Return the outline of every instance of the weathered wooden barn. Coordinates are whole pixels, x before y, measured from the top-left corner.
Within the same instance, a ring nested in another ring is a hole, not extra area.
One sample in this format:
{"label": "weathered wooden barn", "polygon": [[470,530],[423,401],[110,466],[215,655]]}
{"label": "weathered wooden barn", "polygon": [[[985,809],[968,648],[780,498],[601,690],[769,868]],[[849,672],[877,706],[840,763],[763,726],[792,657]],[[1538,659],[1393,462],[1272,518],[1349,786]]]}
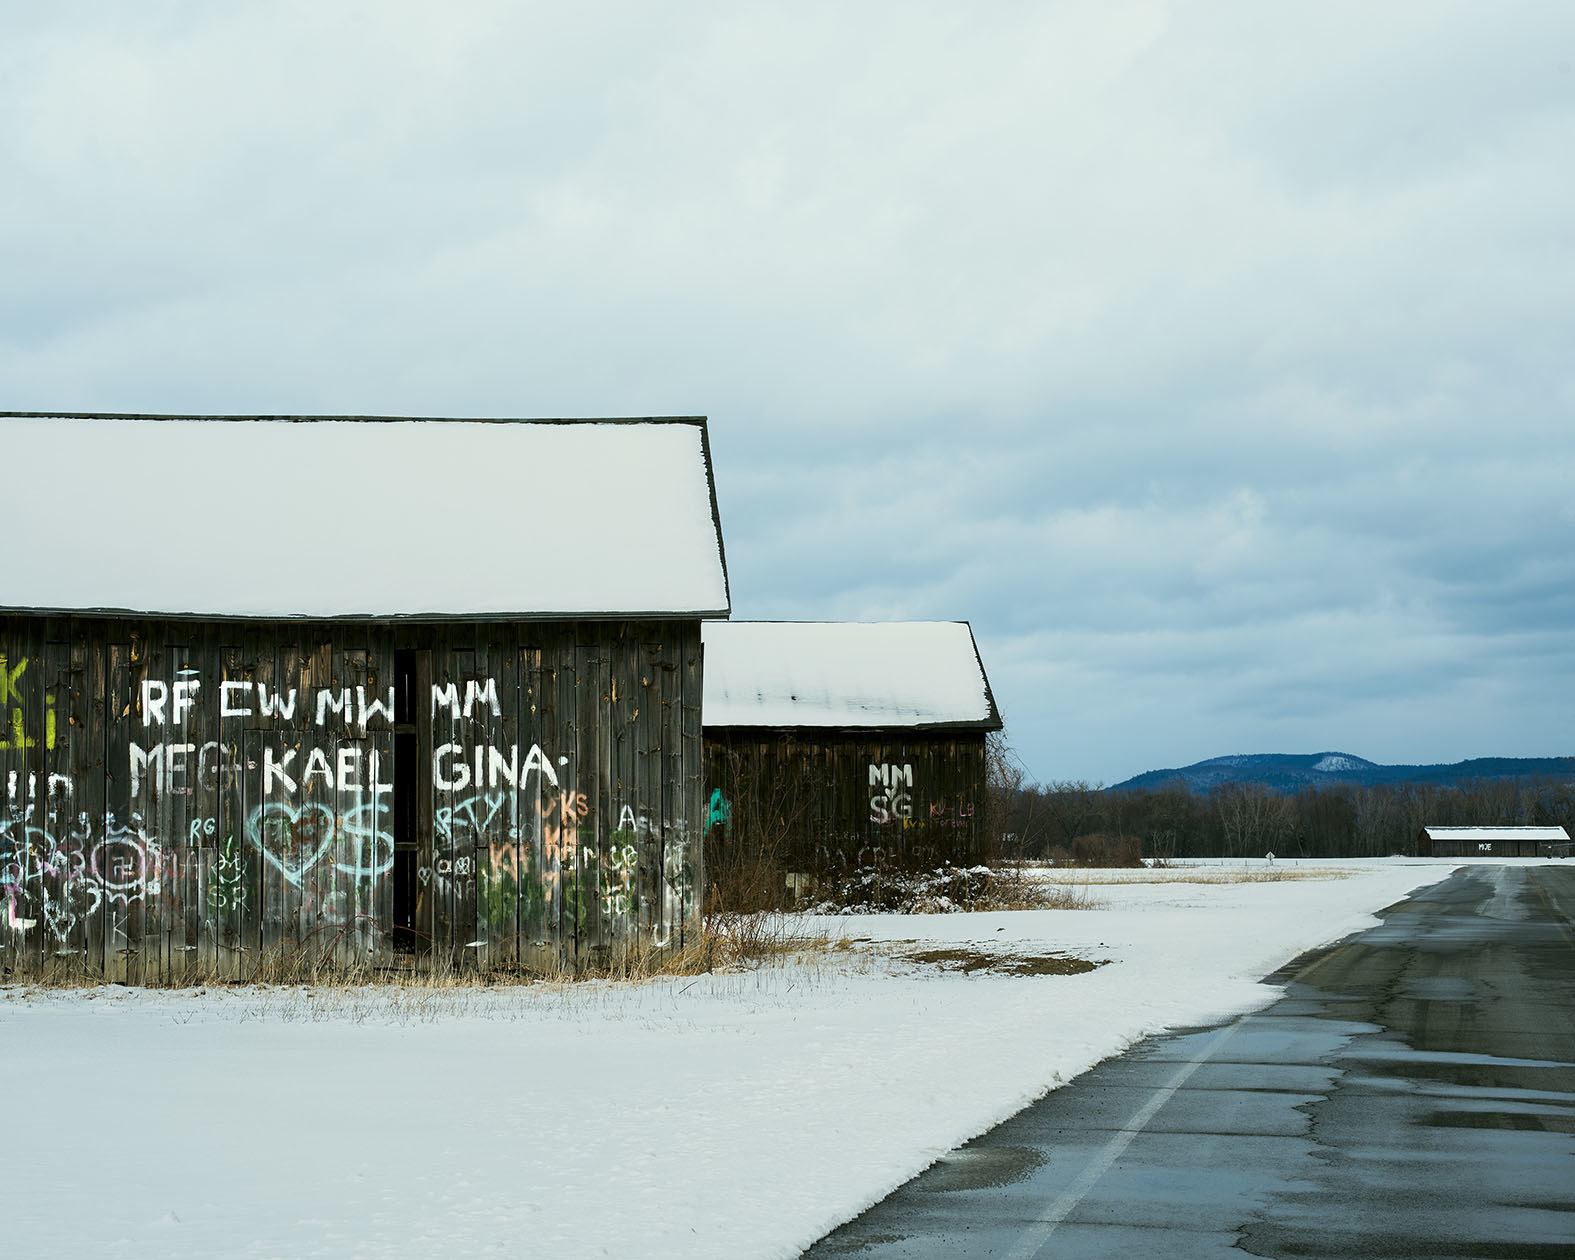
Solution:
{"label": "weathered wooden barn", "polygon": [[705,420],[501,421],[316,417],[41,416],[0,415],[12,536],[0,611],[0,970],[13,975],[64,968],[136,982],[195,975],[254,976],[269,959],[309,957],[351,964],[501,968],[601,959],[629,944],[667,946],[682,940],[702,886],[701,621],[728,615],[727,582]]}
{"label": "weathered wooden barn", "polygon": [[706,658],[703,718],[708,769],[707,850],[719,864],[717,874],[761,863],[780,871],[790,888],[878,866],[916,867],[976,860],[990,849],[984,819],[987,734],[1002,726],[970,627],[966,622],[841,623],[715,622],[703,627]]}
{"label": "weathered wooden barn", "polygon": [[1427,857],[1529,857],[1562,855],[1561,850],[1567,852],[1571,839],[1563,826],[1520,826],[1498,827],[1456,826],[1428,826],[1422,828],[1417,837],[1417,855]]}

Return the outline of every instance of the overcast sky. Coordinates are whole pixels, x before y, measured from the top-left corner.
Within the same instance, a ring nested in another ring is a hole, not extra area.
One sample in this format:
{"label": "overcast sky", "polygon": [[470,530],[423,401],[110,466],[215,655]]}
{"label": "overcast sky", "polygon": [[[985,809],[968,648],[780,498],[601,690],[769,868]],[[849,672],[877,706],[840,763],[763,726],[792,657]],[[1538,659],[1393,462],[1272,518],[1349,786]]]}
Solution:
{"label": "overcast sky", "polygon": [[[146,3],[0,6],[0,409],[561,416],[707,414],[737,618],[968,618],[1017,750],[1034,778],[1105,780],[1230,752],[1342,750],[1385,762],[1575,753],[1575,4],[1418,2],[892,4]],[[595,469],[572,469],[587,506],[596,510]]]}

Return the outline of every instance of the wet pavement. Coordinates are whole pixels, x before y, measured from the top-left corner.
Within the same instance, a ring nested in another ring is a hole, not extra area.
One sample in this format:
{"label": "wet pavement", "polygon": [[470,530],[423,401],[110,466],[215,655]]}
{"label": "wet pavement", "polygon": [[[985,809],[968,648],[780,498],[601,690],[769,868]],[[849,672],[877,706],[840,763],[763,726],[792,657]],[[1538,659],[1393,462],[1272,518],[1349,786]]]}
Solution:
{"label": "wet pavement", "polygon": [[1575,862],[1563,866],[1472,866],[1382,912],[1383,925],[1293,964],[1272,980],[1286,987],[1281,1001],[1223,1027],[1155,1037],[1090,1071],[944,1159],[805,1253],[811,1257],[1077,1257],[1461,1257],[1575,1257]]}

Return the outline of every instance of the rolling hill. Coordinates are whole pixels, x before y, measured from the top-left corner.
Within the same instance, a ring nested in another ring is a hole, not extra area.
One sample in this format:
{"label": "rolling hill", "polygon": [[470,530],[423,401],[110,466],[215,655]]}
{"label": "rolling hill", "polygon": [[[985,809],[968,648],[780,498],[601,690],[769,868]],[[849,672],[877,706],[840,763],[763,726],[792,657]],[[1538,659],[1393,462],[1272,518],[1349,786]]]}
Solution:
{"label": "rolling hill", "polygon": [[1199,794],[1228,783],[1259,783],[1280,792],[1294,792],[1308,786],[1348,783],[1364,785],[1419,783],[1450,785],[1469,781],[1544,777],[1575,778],[1575,758],[1478,758],[1450,764],[1418,765],[1383,765],[1340,751],[1305,754],[1251,754],[1216,757],[1181,768],[1148,771],[1111,786],[1108,791],[1155,790],[1180,784]]}

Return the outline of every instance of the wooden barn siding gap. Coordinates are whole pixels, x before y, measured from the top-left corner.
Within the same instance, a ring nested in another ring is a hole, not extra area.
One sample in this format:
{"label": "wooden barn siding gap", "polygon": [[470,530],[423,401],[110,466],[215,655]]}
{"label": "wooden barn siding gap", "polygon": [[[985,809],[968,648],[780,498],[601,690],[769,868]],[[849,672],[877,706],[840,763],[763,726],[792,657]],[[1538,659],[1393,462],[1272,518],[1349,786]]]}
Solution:
{"label": "wooden barn siding gap", "polygon": [[37,769],[31,763],[29,742],[38,740],[37,717],[30,702],[40,668],[35,656],[35,626],[30,626],[6,644],[3,660],[5,690],[0,715],[0,743],[4,744],[5,831],[7,844],[3,868],[7,896],[5,961],[12,971],[34,970],[40,965],[43,909],[39,886],[41,869],[49,845],[38,815]]}
{"label": "wooden barn siding gap", "polygon": [[593,831],[591,838],[590,935],[604,955],[627,938],[627,905],[619,898],[620,879],[613,848],[618,814],[611,787],[611,750],[612,720],[610,665],[606,644],[598,644],[585,649],[590,678],[582,677],[582,704],[588,697],[592,706],[592,721],[581,725],[580,765],[589,769],[590,781],[587,787]]}
{"label": "wooden barn siding gap", "polygon": [[[543,838],[540,825],[545,787],[541,773],[529,775],[516,793],[519,827],[517,844],[513,853],[514,873],[519,921],[518,963],[524,967],[542,967],[547,961],[547,924],[544,891],[541,874],[544,870]],[[540,646],[519,647],[519,702],[517,726],[520,747],[524,750],[543,744],[543,652]]]}
{"label": "wooden barn siding gap", "polygon": [[[72,735],[84,752],[78,763],[81,776],[76,793],[76,816],[79,830],[73,835],[84,844],[88,838],[104,834],[108,767],[107,734],[110,705],[108,675],[109,662],[105,653],[90,643],[86,630],[79,625],[71,630],[73,663],[81,662],[82,706],[72,717],[82,724]],[[78,857],[76,861],[80,887],[74,890],[82,917],[79,936],[74,937],[82,951],[76,970],[87,976],[103,974],[105,967],[105,936],[101,898],[93,898],[86,886],[86,871]]]}
{"label": "wooden barn siding gap", "polygon": [[487,751],[487,781],[484,791],[477,785],[483,803],[473,830],[473,864],[471,877],[476,907],[475,945],[468,962],[483,971],[511,965],[516,946],[518,926],[517,908],[518,888],[511,882],[507,887],[493,875],[501,858],[495,859],[516,842],[518,789],[517,779],[512,791],[503,776],[495,784],[491,778],[494,749],[501,758],[517,743],[510,726],[519,708],[516,670],[505,668],[505,656],[489,638],[477,633],[475,650],[478,673],[490,680],[499,701],[496,714],[489,704],[473,708],[473,736]]}
{"label": "wooden barn siding gap", "polygon": [[22,634],[13,629],[0,653],[0,833],[4,847],[0,851],[0,888],[5,904],[1,906],[0,969],[5,974],[16,974],[25,968],[25,941],[21,924],[31,915],[32,903],[29,888],[30,841],[17,787],[19,774],[26,772],[21,762],[22,753],[13,737],[13,717],[17,709],[12,676],[18,654],[26,651]]}
{"label": "wooden barn siding gap", "polygon": [[[542,947],[545,957],[557,959],[572,951],[572,934],[565,935],[564,901],[566,872],[560,843],[562,797],[559,787],[551,785],[547,775],[531,775],[537,796],[536,812],[531,822],[538,861],[536,880],[541,895]],[[561,634],[545,630],[541,637],[541,665],[538,675],[539,699],[539,732],[545,757],[557,758],[549,743],[564,730],[561,716]]]}
{"label": "wooden barn siding gap", "polygon": [[130,974],[126,905],[104,876],[113,844],[130,836],[132,805],[132,791],[129,768],[133,701],[131,682],[133,663],[140,648],[127,632],[123,640],[108,643],[108,703],[110,719],[106,727],[106,808],[103,832],[94,840],[89,859],[93,880],[101,891],[104,977],[111,982],[127,980]]}
{"label": "wooden barn siding gap", "polygon": [[661,748],[663,796],[663,863],[664,895],[667,901],[666,916],[670,935],[682,943],[685,910],[688,905],[693,866],[689,830],[694,817],[690,811],[686,792],[683,741],[683,643],[675,639],[661,643]]}
{"label": "wooden barn siding gap", "polygon": [[[23,954],[31,966],[53,970],[59,966],[69,945],[60,939],[60,930],[69,924],[70,871],[65,855],[69,851],[73,808],[68,788],[75,753],[67,719],[71,704],[70,650],[65,627],[52,620],[37,638],[25,667],[36,685],[11,698],[13,705],[21,699],[24,774],[18,804],[24,821],[24,840],[30,860],[25,867],[31,888],[26,916],[36,922],[25,934]],[[4,737],[16,743],[13,714],[7,713]]]}
{"label": "wooden barn siding gap", "polygon": [[[600,672],[594,646],[578,641],[574,648],[575,698],[575,744],[573,754],[575,807],[578,817],[573,833],[580,885],[582,910],[578,925],[584,938],[581,946],[587,962],[600,961],[605,955],[599,881],[602,851],[597,780],[597,734],[600,728],[599,711]],[[585,802],[584,812],[579,809],[582,796]]]}
{"label": "wooden barn siding gap", "polygon": [[416,653],[416,676],[413,703],[417,739],[412,770],[416,775],[416,850],[414,871],[416,904],[413,915],[413,932],[417,959],[430,958],[435,948],[437,939],[436,894],[431,885],[430,870],[436,849],[435,812],[438,806],[437,791],[429,769],[432,763],[432,751],[439,743],[431,698],[438,667],[434,659],[436,654],[432,636],[424,634],[406,640]]}
{"label": "wooden barn siding gap", "polygon": [[281,692],[282,677],[276,636],[259,627],[247,627],[244,637],[246,673],[254,683],[252,694],[256,712],[236,719],[238,738],[238,759],[245,772],[237,774],[235,793],[237,804],[233,835],[244,867],[244,892],[241,936],[239,946],[244,969],[237,974],[247,978],[256,977],[263,963],[266,936],[267,894],[272,866],[252,834],[251,810],[261,806],[263,742],[269,731],[260,725],[265,695],[276,713],[281,711],[289,692]]}
{"label": "wooden barn siding gap", "polygon": [[641,778],[646,787],[641,795],[643,820],[641,865],[649,872],[648,887],[652,903],[652,941],[665,944],[671,938],[669,908],[666,890],[664,819],[665,804],[661,787],[660,745],[661,691],[662,678],[658,645],[646,640],[637,650],[639,711],[636,727],[637,752],[642,770]]}
{"label": "wooden barn siding gap", "polygon": [[[418,937],[431,955],[488,967],[584,958],[639,939],[677,944],[696,905],[703,792],[698,621],[475,624],[236,622],[11,614],[0,619],[0,646],[17,680],[17,704],[0,705],[0,723],[15,709],[27,737],[0,751],[0,966],[13,975],[59,966],[133,982],[179,982],[205,974],[251,979],[270,955],[322,957],[341,964],[390,962],[392,919],[392,805],[393,745],[392,720],[359,721],[359,696],[385,706],[395,644],[424,651],[430,672],[480,693],[458,733],[487,790],[494,753],[523,770],[537,747],[559,782],[535,770],[493,810],[442,837],[469,876],[442,897],[442,926],[418,913]],[[437,791],[423,773],[417,820],[422,859],[434,854],[434,817],[459,789]],[[445,738],[426,711],[431,679],[423,677],[416,720],[427,754]],[[496,867],[511,860],[515,878],[504,887]],[[321,692],[334,697],[315,721]],[[157,710],[144,713],[144,683]],[[54,747],[42,735],[53,714]],[[262,687],[275,716],[261,713]],[[291,718],[279,716],[294,691]],[[50,775],[63,787],[49,799]],[[377,785],[367,781],[377,753]]]}
{"label": "wooden barn siding gap", "polygon": [[578,966],[584,944],[582,931],[586,908],[583,859],[579,844],[579,797],[577,764],[562,765],[561,758],[571,754],[578,737],[580,718],[578,707],[579,692],[575,650],[576,636],[571,631],[554,636],[554,684],[556,691],[555,717],[558,746],[544,749],[556,764],[557,788],[550,792],[544,822],[555,857],[547,876],[556,883],[559,939],[562,952]]}
{"label": "wooden barn siding gap", "polygon": [[609,698],[607,729],[609,744],[609,783],[615,816],[612,823],[611,844],[616,854],[620,885],[614,895],[622,899],[624,934],[629,943],[652,940],[654,899],[644,875],[650,864],[641,860],[641,817],[646,813],[636,791],[638,763],[636,729],[639,661],[638,650],[631,639],[628,626],[623,626],[611,653],[608,684]]}
{"label": "wooden barn siding gap", "polygon": [[683,787],[682,812],[687,821],[686,847],[689,861],[680,909],[680,948],[686,943],[688,925],[698,910],[698,898],[705,885],[705,761],[702,725],[703,647],[699,635],[691,632],[682,643],[683,676],[679,691],[681,711],[680,732],[683,761]]}
{"label": "wooden barn siding gap", "polygon": [[[164,798],[159,772],[145,765],[130,783],[129,813],[123,825],[126,829],[125,848],[109,854],[99,874],[108,882],[111,870],[124,895],[118,938],[125,960],[127,983],[142,984],[158,980],[147,929],[157,918],[159,884],[155,873],[159,863],[156,831]],[[128,758],[132,743],[142,748],[138,720],[141,709],[139,687],[147,677],[165,678],[162,623],[133,634],[128,687],[132,710],[125,723],[128,728]]]}
{"label": "wooden barn siding gap", "polygon": [[[219,715],[218,723],[221,769],[214,801],[214,859],[203,894],[212,954],[206,960],[218,974],[246,975],[247,907],[255,909],[258,871],[246,852],[240,766],[245,754],[245,717]],[[255,696],[255,645],[249,654],[238,632],[220,636],[227,641],[218,649],[217,676],[218,683],[240,684]]]}
{"label": "wooden barn siding gap", "polygon": [[[467,909],[469,934],[462,946],[465,967],[478,970],[490,967],[492,944],[501,946],[506,928],[501,918],[494,924],[483,886],[483,864],[488,862],[491,844],[507,838],[507,821],[500,806],[508,791],[501,765],[496,784],[493,780],[493,751],[507,751],[501,743],[501,714],[517,709],[518,696],[510,697],[490,652],[490,640],[473,632],[472,668],[484,694],[473,707],[465,729],[468,740],[483,750],[481,781],[473,784],[473,817],[466,820],[462,848],[469,860],[466,873],[456,872],[456,884]],[[497,714],[487,696],[497,696]]]}
{"label": "wooden barn siding gap", "polygon": [[[180,958],[171,960],[176,975],[192,980],[210,972],[214,954],[212,933],[205,930],[207,888],[213,880],[216,857],[215,839],[218,780],[212,756],[204,756],[209,743],[217,743],[219,720],[218,706],[202,703],[194,714],[192,773],[188,774],[188,795],[184,800],[186,820],[182,840],[186,852],[181,858],[181,882],[179,918],[175,928]],[[219,672],[217,630],[210,622],[196,627],[190,641],[190,663],[206,687],[212,687]]]}
{"label": "wooden barn siding gap", "polygon": [[29,690],[24,701],[24,728],[32,744],[25,749],[29,784],[27,795],[31,798],[28,810],[30,851],[39,911],[30,916],[34,925],[27,931],[25,954],[31,967],[43,966],[51,956],[48,917],[44,897],[58,891],[59,878],[52,873],[55,868],[54,805],[49,776],[57,767],[56,753],[49,748],[44,732],[48,709],[46,693],[52,694],[56,687],[59,664],[52,628],[46,628],[36,641],[29,665],[39,685]]}

